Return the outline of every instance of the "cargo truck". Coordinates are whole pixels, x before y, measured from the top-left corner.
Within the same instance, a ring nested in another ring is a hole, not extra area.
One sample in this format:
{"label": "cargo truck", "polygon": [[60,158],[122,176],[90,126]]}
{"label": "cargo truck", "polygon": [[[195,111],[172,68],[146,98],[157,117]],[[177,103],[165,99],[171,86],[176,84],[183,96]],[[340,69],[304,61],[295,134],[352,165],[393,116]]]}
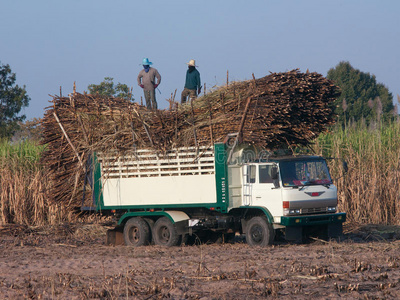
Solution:
{"label": "cargo truck", "polygon": [[246,144],[231,146],[227,143],[216,143],[211,147],[186,147],[174,149],[161,155],[152,150],[141,149],[118,155],[107,154],[98,152],[94,154],[92,190],[94,203],[98,211],[111,212],[117,217],[118,227],[121,231],[126,245],[139,246],[151,244],[170,246],[178,245],[188,237],[208,233],[215,233],[244,236],[247,243],[252,246],[266,246],[272,244],[277,233],[290,241],[300,241],[307,235],[319,232],[328,238],[339,237],[342,233],[342,226],[347,214],[338,212],[337,189],[332,182],[325,159],[319,156],[272,155],[268,152]]}

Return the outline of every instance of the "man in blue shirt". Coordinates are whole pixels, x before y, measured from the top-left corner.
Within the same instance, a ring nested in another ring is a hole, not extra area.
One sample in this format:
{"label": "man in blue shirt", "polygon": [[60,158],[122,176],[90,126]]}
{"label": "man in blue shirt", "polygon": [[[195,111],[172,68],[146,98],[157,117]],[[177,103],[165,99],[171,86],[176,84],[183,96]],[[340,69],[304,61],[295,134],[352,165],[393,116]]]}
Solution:
{"label": "man in blue shirt", "polygon": [[186,73],[186,79],[184,89],[181,94],[181,104],[182,104],[186,103],[188,95],[192,101],[196,99],[197,95],[201,93],[201,87],[200,74],[196,68],[195,61],[193,59],[189,61],[188,65],[188,69]]}

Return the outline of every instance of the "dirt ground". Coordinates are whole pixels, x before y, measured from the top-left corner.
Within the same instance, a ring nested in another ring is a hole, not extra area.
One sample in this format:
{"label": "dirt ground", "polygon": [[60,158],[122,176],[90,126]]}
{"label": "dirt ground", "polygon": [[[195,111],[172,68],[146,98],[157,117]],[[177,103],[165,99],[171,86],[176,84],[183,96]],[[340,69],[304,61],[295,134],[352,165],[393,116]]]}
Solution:
{"label": "dirt ground", "polygon": [[400,227],[364,226],[347,225],[343,240],[325,242],[316,238],[305,244],[292,244],[281,242],[266,248],[253,248],[241,242],[216,244],[205,243],[189,246],[166,248],[157,246],[133,247],[106,245],[106,227],[99,225],[69,225],[41,228],[31,228],[7,225],[0,227],[0,299],[258,299],[262,298],[299,299],[400,299]]}

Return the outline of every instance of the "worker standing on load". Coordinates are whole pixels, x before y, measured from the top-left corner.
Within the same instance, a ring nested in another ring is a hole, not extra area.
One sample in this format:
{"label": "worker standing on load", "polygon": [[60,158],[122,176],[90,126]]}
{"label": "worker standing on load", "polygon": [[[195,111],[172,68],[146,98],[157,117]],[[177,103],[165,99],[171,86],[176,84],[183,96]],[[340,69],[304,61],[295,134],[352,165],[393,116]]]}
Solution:
{"label": "worker standing on load", "polygon": [[[149,109],[157,109],[157,104],[155,94],[155,90],[161,82],[161,77],[158,70],[149,66],[153,64],[148,58],[144,58],[142,64],[144,69],[140,71],[137,78],[138,84],[143,90],[146,103],[146,107]],[[157,83],[156,80],[154,80],[157,79]]]}
{"label": "worker standing on load", "polygon": [[184,89],[181,94],[181,104],[182,104],[186,103],[188,95],[192,101],[196,99],[197,95],[201,93],[201,87],[200,74],[198,70],[196,69],[195,60],[191,59],[188,64],[187,62],[188,68],[188,69],[186,73],[186,79]]}

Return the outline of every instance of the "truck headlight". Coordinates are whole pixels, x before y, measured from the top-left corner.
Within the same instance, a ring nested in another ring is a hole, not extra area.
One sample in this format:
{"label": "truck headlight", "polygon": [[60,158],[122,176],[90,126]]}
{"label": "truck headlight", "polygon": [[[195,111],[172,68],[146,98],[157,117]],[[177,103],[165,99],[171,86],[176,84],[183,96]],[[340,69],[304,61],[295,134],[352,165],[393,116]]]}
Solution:
{"label": "truck headlight", "polygon": [[300,214],[300,209],[284,209],[284,215],[293,215]]}
{"label": "truck headlight", "polygon": [[329,212],[336,212],[337,211],[337,207],[336,206],[334,207],[328,207],[327,210]]}

